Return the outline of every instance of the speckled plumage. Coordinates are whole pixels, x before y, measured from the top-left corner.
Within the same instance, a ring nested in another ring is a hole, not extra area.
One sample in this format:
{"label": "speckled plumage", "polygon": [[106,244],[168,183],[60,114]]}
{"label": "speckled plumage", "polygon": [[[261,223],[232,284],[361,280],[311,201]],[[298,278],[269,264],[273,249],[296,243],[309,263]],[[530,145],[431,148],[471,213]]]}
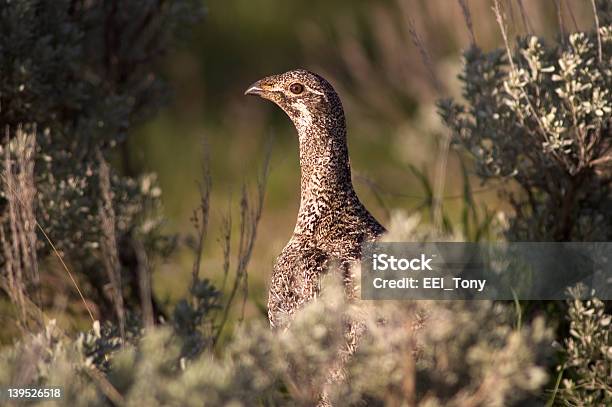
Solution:
{"label": "speckled plumage", "polygon": [[285,111],[296,127],[299,139],[299,150],[301,173],[301,195],[299,211],[293,235],[277,259],[273,272],[268,301],[268,316],[272,327],[284,326],[289,321],[294,312],[317,295],[321,277],[332,264],[337,264],[342,271],[346,294],[349,298],[354,296],[353,277],[350,273],[350,264],[361,258],[361,243],[365,240],[373,240],[385,231],[358,199],[353,187],[347,146],[345,118],[340,98],[330,84],[322,76],[300,69],[267,77],[253,84],[245,93],[258,95],[275,103]]}

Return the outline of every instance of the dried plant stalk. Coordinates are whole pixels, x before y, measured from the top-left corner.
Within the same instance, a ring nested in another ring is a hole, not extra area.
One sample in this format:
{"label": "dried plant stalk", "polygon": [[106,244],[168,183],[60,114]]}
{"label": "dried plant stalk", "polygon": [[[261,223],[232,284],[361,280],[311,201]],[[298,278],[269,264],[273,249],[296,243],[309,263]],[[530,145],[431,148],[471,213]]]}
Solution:
{"label": "dried plant stalk", "polygon": [[591,0],[591,3],[593,11],[595,24],[596,33],[597,37],[598,49],[598,61],[601,63],[603,60],[602,48],[602,44],[599,19],[596,3],[595,5],[595,0]]}
{"label": "dried plant stalk", "polygon": [[471,45],[474,46],[476,45],[476,41],[473,26],[472,18],[466,0],[458,0],[459,5],[460,5],[465,22],[469,32],[470,36]]}
{"label": "dried plant stalk", "polygon": [[[451,137],[448,132],[444,132],[441,137],[438,149],[438,155],[436,165],[435,183],[432,203],[433,209],[433,224],[441,231],[443,222],[442,204],[446,181],[448,163],[448,159]],[[419,50],[423,63],[428,70],[433,87],[439,95],[443,95],[445,90],[435,71],[433,64],[425,46],[421,38],[416,30],[415,25],[409,14],[407,8],[403,7],[405,17],[410,35],[415,47]],[[464,14],[469,27],[469,13],[466,7]],[[473,32],[471,32],[473,43],[475,43]]]}
{"label": "dried plant stalk", "polygon": [[0,240],[4,262],[1,277],[2,287],[19,309],[20,321],[24,327],[27,323],[27,307],[28,297],[31,293],[40,306],[40,279],[38,267],[35,209],[36,189],[34,178],[34,159],[36,147],[36,127],[34,126],[31,132],[24,131],[20,125],[12,139],[9,139],[9,128],[6,129],[6,141],[4,147],[3,174],[2,178],[3,186],[3,194],[7,202],[7,207],[0,222]]}
{"label": "dried plant stalk", "polygon": [[99,164],[99,178],[102,202],[100,204],[100,223],[102,234],[101,245],[104,268],[107,274],[110,284],[112,299],[119,325],[122,338],[125,338],[125,310],[122,292],[121,271],[117,247],[116,224],[116,217],[112,201],[113,195],[111,187],[110,174],[110,168],[99,149],[97,152]]}
{"label": "dried plant stalk", "polygon": [[192,281],[194,284],[199,277],[200,271],[200,267],[203,249],[207,234],[208,226],[210,203],[210,197],[212,182],[212,178],[210,172],[210,158],[208,154],[208,145],[204,142],[204,155],[202,168],[203,180],[199,185],[200,195],[200,203],[198,208],[194,211],[192,219],[194,226],[197,231],[196,258],[195,258],[192,270]]}
{"label": "dried plant stalk", "polygon": [[524,28],[526,33],[530,35],[534,32],[533,31],[532,25],[529,19],[529,17],[526,11],[522,0],[517,0],[518,5],[521,16],[523,23]]}
{"label": "dried plant stalk", "polygon": [[[244,317],[244,309],[248,292],[248,265],[251,258],[253,247],[256,239],[259,222],[262,212],[266,186],[269,172],[269,164],[271,153],[271,141],[266,147],[266,155],[261,174],[258,178],[257,183],[257,193],[254,202],[250,199],[246,186],[243,186],[240,204],[240,232],[237,253],[237,262],[234,281],[229,294],[214,338],[212,342],[216,344],[228,319],[230,309],[239,290],[243,292],[242,315]],[[224,251],[224,265],[225,279],[228,273],[231,255],[229,243],[231,232],[231,216],[229,213],[224,225],[224,234],[225,238]]]}
{"label": "dried plant stalk", "polygon": [[151,270],[147,254],[144,246],[141,241],[136,239],[133,244],[136,256],[138,260],[138,269],[139,291],[143,323],[145,328],[150,328],[154,326],[155,321],[153,307],[153,302],[151,276]]}

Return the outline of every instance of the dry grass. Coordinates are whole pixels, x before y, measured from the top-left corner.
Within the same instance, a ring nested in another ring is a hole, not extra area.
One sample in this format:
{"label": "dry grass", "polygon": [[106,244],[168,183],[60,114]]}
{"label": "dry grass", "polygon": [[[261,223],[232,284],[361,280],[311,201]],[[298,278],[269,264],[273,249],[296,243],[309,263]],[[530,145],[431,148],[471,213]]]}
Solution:
{"label": "dry grass", "polygon": [[[433,216],[433,224],[440,232],[443,228],[443,198],[445,191],[451,137],[449,131],[444,131],[441,135],[439,140],[436,164],[434,185],[432,206]],[[408,31],[414,45],[418,50],[424,65],[429,75],[433,89],[434,88],[439,98],[447,93],[437,75],[429,53],[426,47],[418,33],[408,11],[407,7],[403,6],[402,9],[408,27]],[[459,1],[461,6],[465,21],[471,36],[472,44],[476,46],[475,37],[471,21],[471,16],[467,7],[463,1]]]}
{"label": "dry grass", "polygon": [[[255,198],[250,196],[245,184],[242,189],[240,204],[240,216],[238,245],[236,255],[236,264],[234,273],[234,280],[224,305],[214,342],[218,341],[227,322],[232,305],[239,291],[242,291],[242,300],[240,322],[244,317],[244,311],[248,294],[248,267],[252,254],[262,213],[266,187],[269,174],[269,165],[271,154],[271,142],[268,142],[266,149],[265,157],[261,172],[258,177]],[[223,286],[224,288],[230,271],[231,257],[231,227],[232,223],[231,214],[228,212],[223,228],[224,277]]]}
{"label": "dry grass", "polygon": [[601,63],[603,59],[602,50],[602,44],[600,28],[599,19],[597,9],[595,2],[595,0],[591,0],[591,3],[594,16],[595,25],[597,37],[598,45],[598,59],[600,63]]}
{"label": "dry grass", "polygon": [[40,278],[38,269],[35,209],[36,186],[34,179],[34,158],[36,147],[35,127],[31,132],[25,131],[20,126],[17,130],[13,139],[9,141],[9,128],[6,129],[6,140],[3,153],[3,191],[7,207],[0,221],[0,242],[4,259],[4,267],[0,276],[0,283],[19,311],[20,323],[22,328],[26,328],[31,322],[42,323],[42,317],[36,314],[34,322],[27,311],[30,307],[26,306],[29,295],[36,299],[36,303],[40,305]]}
{"label": "dry grass", "polygon": [[3,268],[0,272],[0,287],[8,296],[16,308],[19,316],[18,326],[25,331],[36,330],[44,326],[39,269],[37,231],[41,234],[70,280],[84,305],[93,324],[93,314],[73,274],[68,267],[63,257],[43,227],[36,219],[37,190],[35,180],[35,158],[37,146],[36,142],[37,128],[36,124],[18,125],[17,130],[12,130],[7,126],[5,130],[5,139],[0,151],[2,158],[2,171],[0,175],[2,187],[0,197],[4,198],[6,205],[0,216],[0,246]]}
{"label": "dry grass", "polygon": [[465,23],[468,29],[468,31],[470,35],[470,40],[472,45],[476,45],[476,39],[473,27],[473,24],[471,14],[469,10],[469,8],[466,2],[466,0],[458,0],[458,2],[461,8],[462,14],[464,17]]}
{"label": "dry grass", "polygon": [[[199,207],[194,211],[191,219],[197,234],[197,240],[195,252],[196,257],[193,264],[192,273],[192,282],[194,283],[199,278],[204,244],[207,236],[209,219],[211,190],[212,184],[212,178],[210,172],[210,157],[208,154],[209,148],[205,142],[203,148],[204,152],[202,168],[203,181],[199,184],[200,198]],[[225,239],[230,239],[229,236]]]}
{"label": "dry grass", "polygon": [[[428,154],[437,158],[427,161],[427,172],[432,174],[434,194],[432,209],[434,222],[439,225],[442,217],[440,208],[448,186],[459,181],[448,168],[456,168],[458,162],[449,151],[449,137],[445,130],[435,126],[423,127],[418,123],[419,115],[410,110],[412,101],[423,111],[441,97],[460,97],[460,88],[454,79],[460,64],[449,65],[449,55],[459,55],[460,48],[476,45],[485,51],[500,44],[508,49],[514,36],[533,33],[536,26],[539,36],[552,37],[567,31],[567,23],[585,27],[588,2],[582,3],[559,0],[557,9],[552,2],[526,2],[521,0],[477,1],[397,0],[389,3],[372,5],[365,24],[359,26],[350,20],[349,15],[340,15],[332,36],[313,26],[304,30],[303,43],[312,60],[318,62],[317,70],[331,78],[341,94],[352,117],[361,117],[360,127],[372,131],[364,131],[364,137],[371,133],[374,139],[379,132],[387,130],[400,135],[420,133],[422,137],[418,142],[429,149]],[[504,21],[502,33],[491,10],[492,4]],[[339,56],[325,53],[331,40],[340,51]],[[407,101],[408,108],[402,111],[401,103],[393,101]],[[414,160],[420,160],[412,147],[406,149],[415,155]],[[409,139],[397,143],[413,143],[413,138]],[[429,139],[435,139],[436,143],[429,144]]]}

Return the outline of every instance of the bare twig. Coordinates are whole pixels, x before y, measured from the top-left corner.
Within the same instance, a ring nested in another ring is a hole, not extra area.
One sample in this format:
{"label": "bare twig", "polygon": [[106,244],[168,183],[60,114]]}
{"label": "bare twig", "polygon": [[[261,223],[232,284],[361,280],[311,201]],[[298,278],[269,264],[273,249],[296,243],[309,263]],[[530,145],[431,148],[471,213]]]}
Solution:
{"label": "bare twig", "polygon": [[[74,276],[65,262],[61,254],[41,224],[40,224],[34,216],[31,220],[42,235],[51,248],[54,255],[58,260],[74,286],[93,324],[95,319],[91,310]],[[17,204],[22,207],[28,207],[28,203],[22,198],[15,185],[11,181],[10,176],[5,167],[5,173],[0,174],[7,188],[7,192],[10,196],[14,197]],[[8,133],[8,127],[7,129],[7,135]]]}
{"label": "bare twig", "polygon": [[251,203],[246,187],[243,186],[240,208],[240,232],[237,256],[237,261],[234,282],[227,299],[220,322],[212,343],[216,344],[220,336],[227,321],[232,304],[239,289],[242,287],[243,297],[242,309],[244,313],[244,307],[248,290],[248,274],[247,269],[251,256],[254,244],[256,239],[257,231],[262,212],[266,185],[269,172],[269,163],[271,155],[271,142],[268,144],[263,167],[257,182],[257,193],[255,203]]}
{"label": "bare twig", "polygon": [[[20,312],[20,316],[23,328],[27,326],[25,303],[31,286],[37,304],[41,305],[40,286],[40,278],[38,269],[35,209],[36,186],[34,180],[34,158],[36,147],[36,129],[34,125],[32,133],[24,132],[20,125],[12,142],[14,149],[14,158],[12,157],[9,130],[7,126],[4,160],[4,173],[5,195],[7,202],[7,213],[5,218],[0,224],[0,239],[4,256],[4,269],[1,274],[3,287]],[[9,235],[7,240],[4,223],[7,224]],[[35,320],[41,322],[42,320],[39,315]]]}
{"label": "bare twig", "polygon": [[224,291],[226,286],[230,268],[231,264],[231,232],[232,228],[231,205],[231,200],[228,206],[228,210],[227,215],[223,217],[222,224],[222,237],[223,259],[224,257],[223,266],[223,281],[221,287],[221,291]]}
{"label": "bare twig", "polygon": [[210,172],[210,158],[208,145],[204,141],[203,148],[203,152],[204,154],[202,168],[203,180],[199,185],[200,195],[200,203],[198,209],[194,211],[192,220],[197,231],[196,259],[194,261],[192,272],[192,280],[194,284],[198,280],[200,271],[203,248],[207,233],[209,216],[211,185],[212,187],[212,180]]}
{"label": "bare twig", "polygon": [[512,27],[516,27],[516,25],[514,9],[512,2],[512,0],[506,0],[506,4],[507,12],[510,16],[510,20],[511,24]]}
{"label": "bare twig", "polygon": [[494,5],[493,10],[499,27],[501,32],[508,58],[510,64],[513,71],[516,71],[513,60],[511,50],[510,48],[504,21],[498,0],[493,0]]}
{"label": "bare twig", "polygon": [[125,399],[106,377],[103,373],[101,373],[98,369],[94,367],[89,368],[84,370],[87,375],[92,379],[103,394],[111,400],[113,404],[120,407],[125,405]]}
{"label": "bare twig", "polygon": [[404,15],[408,28],[409,33],[412,41],[416,48],[418,49],[422,59],[422,61],[426,68],[429,74],[431,83],[433,87],[439,95],[444,94],[444,90],[442,84],[438,78],[434,68],[433,64],[425,46],[422,40],[417,31],[413,20],[408,14],[408,12],[404,6]]}
{"label": "bare twig", "polygon": [[465,22],[469,32],[470,36],[471,45],[474,46],[476,45],[476,41],[473,26],[472,18],[466,0],[458,0],[459,5],[460,5]]}
{"label": "bare twig", "polygon": [[58,250],[39,222],[36,222],[37,227],[43,235],[45,239],[49,244],[54,254],[60,262],[63,268],[66,272],[80,297],[87,311],[92,322],[92,323],[96,321],[91,310],[77,282],[64,260],[63,257]]}
{"label": "bare twig", "polygon": [[24,266],[21,252],[19,244],[20,239],[18,235],[20,229],[21,221],[18,217],[20,207],[19,202],[21,198],[16,191],[16,177],[14,173],[11,156],[9,142],[8,130],[7,128],[6,145],[4,160],[4,167],[5,173],[4,177],[6,189],[6,196],[8,203],[8,222],[10,237],[9,241],[7,242],[3,232],[2,238],[5,261],[5,272],[8,283],[6,289],[11,299],[16,305],[20,313],[20,320],[23,325],[26,325],[24,303],[25,290],[22,270]]}
{"label": "bare twig", "polygon": [[[68,267],[59,251],[43,227],[37,220],[34,213],[34,198],[36,194],[34,183],[34,160],[36,136],[36,127],[34,124],[29,147],[29,153],[24,156],[24,160],[32,160],[29,164],[21,167],[28,168],[28,177],[32,184],[28,187],[24,185],[15,185],[12,174],[12,167],[9,152],[9,126],[6,127],[6,151],[4,172],[0,174],[6,188],[6,192],[9,203],[13,200],[13,212],[18,206],[28,213],[26,217],[28,224],[27,228],[38,229],[51,248],[54,255],[59,260],[62,267],[69,277],[81,299],[90,317],[92,324],[95,320],[93,314],[76,280]],[[13,254],[7,241],[2,225],[0,225],[0,239],[5,257],[6,266],[10,268],[15,261]],[[35,248],[36,235],[32,229],[29,238],[31,250],[29,263],[35,265],[30,267],[37,267],[37,262]],[[15,284],[14,280],[9,273],[8,280],[8,285]],[[27,304],[28,298],[26,297],[22,299]],[[40,307],[36,307],[39,311],[42,314]],[[17,137],[21,131],[19,127]],[[24,190],[30,190],[29,194]],[[28,196],[21,196],[24,194]]]}
{"label": "bare twig", "polygon": [[612,155],[608,156],[604,156],[590,161],[589,165],[592,166],[604,165],[610,163],[612,163]]}
{"label": "bare twig", "polygon": [[[510,48],[504,19],[499,6],[499,0],[493,0],[494,4],[493,9],[495,16],[503,38],[506,51],[512,71],[518,77],[520,71],[517,70],[512,57],[512,53]],[[521,92],[528,106],[530,111],[537,123],[540,131],[545,140],[548,140],[548,135],[542,122],[534,108],[528,95],[523,87],[521,87]]]}
{"label": "bare twig", "polygon": [[603,59],[602,50],[602,43],[600,31],[600,26],[598,14],[596,5],[595,0],[591,0],[592,7],[594,15],[595,22],[596,32],[598,43],[598,61],[601,63]]}

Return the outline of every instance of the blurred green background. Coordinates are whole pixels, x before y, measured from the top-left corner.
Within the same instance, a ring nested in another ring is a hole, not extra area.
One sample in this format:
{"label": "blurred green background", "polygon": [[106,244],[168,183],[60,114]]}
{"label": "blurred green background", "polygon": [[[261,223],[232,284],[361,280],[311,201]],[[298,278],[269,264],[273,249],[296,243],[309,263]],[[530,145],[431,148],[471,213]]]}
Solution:
{"label": "blurred green background", "polygon": [[[218,239],[222,217],[230,211],[236,219],[242,183],[253,186],[264,159],[267,140],[273,138],[269,178],[263,212],[249,273],[249,288],[246,317],[260,316],[266,301],[267,281],[275,258],[291,235],[299,202],[299,174],[297,136],[290,122],[281,111],[269,102],[242,96],[248,85],[261,77],[299,67],[316,71],[331,81],[343,100],[348,124],[349,144],[355,187],[363,202],[383,224],[388,223],[391,210],[415,211],[423,204],[425,193],[408,165],[424,170],[431,180],[444,181],[444,206],[450,217],[459,217],[463,184],[458,157],[451,151],[446,169],[440,174],[438,145],[446,132],[436,114],[435,101],[444,96],[461,96],[456,77],[461,65],[461,51],[470,46],[470,37],[460,2],[448,0],[334,0],[290,1],[282,0],[206,0],[207,14],[191,35],[184,37],[179,47],[165,57],[164,71],[173,93],[167,107],[128,139],[132,170],[157,172],[161,184],[168,231],[184,235],[193,231],[190,218],[199,201],[198,181],[202,179],[203,156],[209,155],[213,184],[209,233],[202,262],[202,273],[218,282],[223,257]],[[532,33],[551,38],[564,28],[587,27],[593,23],[587,1],[562,0],[554,1],[503,2],[513,35]],[[154,288],[159,297],[171,304],[186,293],[193,256],[184,250],[167,261],[155,263]],[[503,44],[488,0],[467,0],[477,43],[487,51]],[[489,187],[476,194],[479,207],[485,206],[491,211],[500,210],[495,189]]]}

